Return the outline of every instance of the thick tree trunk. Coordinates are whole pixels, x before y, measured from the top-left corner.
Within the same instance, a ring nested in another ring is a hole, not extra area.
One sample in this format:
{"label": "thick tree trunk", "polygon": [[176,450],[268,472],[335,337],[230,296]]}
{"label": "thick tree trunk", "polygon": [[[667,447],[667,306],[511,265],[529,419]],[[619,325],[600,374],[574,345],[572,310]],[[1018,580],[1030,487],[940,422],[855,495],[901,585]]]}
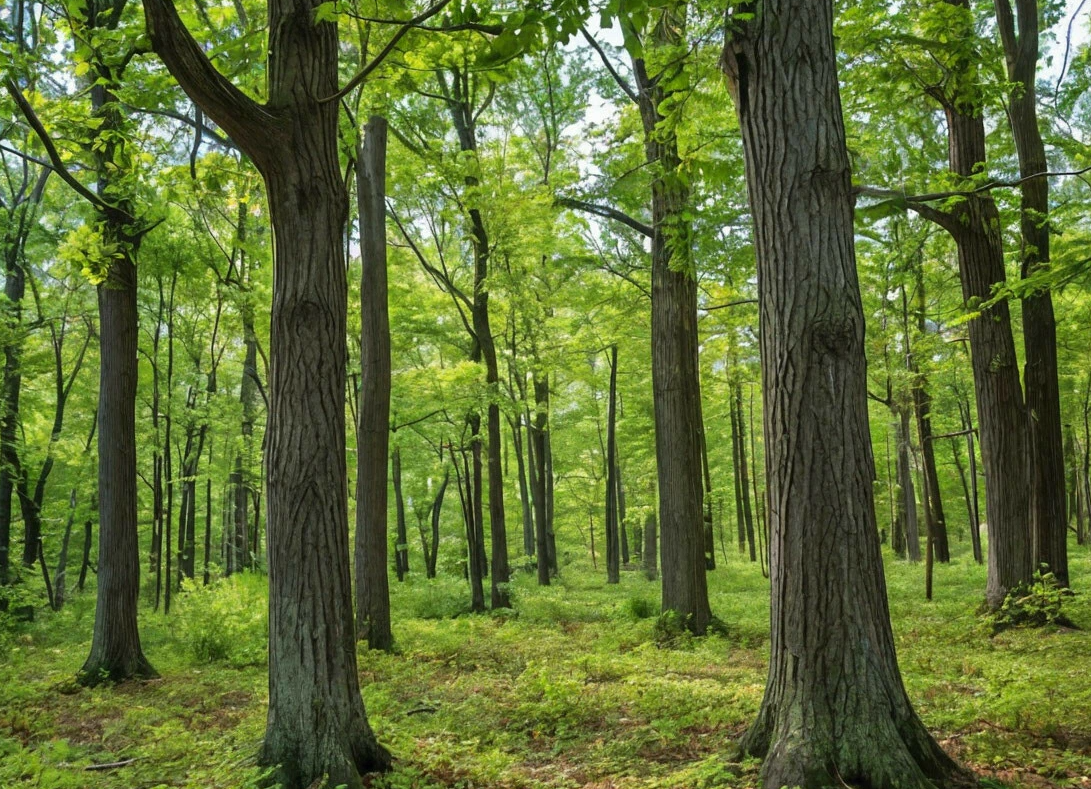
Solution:
{"label": "thick tree trunk", "polygon": [[79,673],[81,684],[94,685],[106,680],[113,681],[157,676],[142,651],[137,624],[137,608],[139,593],[139,552],[137,524],[135,404],[137,380],[137,310],[136,267],[127,255],[113,262],[107,281],[98,286],[100,328],[99,473],[99,559],[95,623],[90,653]]}
{"label": "thick tree trunk", "polygon": [[[134,259],[142,237],[131,226],[130,206],[126,204],[116,210],[98,212],[106,242],[116,244],[118,251],[98,289],[100,377],[98,415],[98,474],[99,538],[96,615],[90,652],[78,675],[84,685],[157,675],[141,649],[137,620],[140,556],[138,537],[135,409],[138,374],[138,321],[136,265]],[[116,143],[105,133],[122,128],[120,104],[109,88],[110,70],[100,64],[96,71],[108,84],[96,84],[91,91],[93,113],[103,119],[98,132],[103,143],[97,151],[98,194],[110,194]]]}
{"label": "thick tree trunk", "polygon": [[853,242],[853,197],[837,81],[832,4],[827,0],[769,0],[752,8],[756,16],[728,29],[723,62],[741,126],[757,256],[771,552],[772,631],[769,680],[759,716],[741,743],[745,752],[765,757],[762,778],[765,787],[799,786],[808,789],[846,784],[881,789],[942,786],[956,769],[914,713],[902,684],[896,660],[872,496],[874,469],[868,420],[864,327]]}
{"label": "thick tree trunk", "polygon": [[[649,75],[643,57],[633,61],[644,134],[645,156],[656,175],[652,183],[652,368],[659,503],[659,526],[664,534],[661,547],[662,609],[677,611],[694,634],[704,634],[712,617],[707,592],[701,459],[700,392],[698,368],[697,289],[691,246],[691,223],[686,217],[690,198],[685,179],[678,173],[681,162],[675,132],[660,113],[660,107],[675,95],[680,63],[672,56],[665,71]],[[685,7],[673,4],[661,10],[648,45],[665,51],[679,46],[685,29]]]}
{"label": "thick tree trunk", "polygon": [[363,140],[357,151],[356,180],[361,239],[361,370],[357,437],[358,447],[355,565],[356,581],[357,639],[367,639],[370,648],[387,651],[393,648],[388,579],[388,474],[390,413],[391,358],[387,282],[385,183],[387,124],[382,117],[372,116],[363,130]]}
{"label": "thick tree trunk", "polygon": [[[1067,529],[1065,518],[1065,474],[1057,363],[1056,323],[1050,290],[1043,289],[1021,299],[1025,365],[1024,370],[1031,474],[1030,520],[1035,553],[1033,566],[1046,565],[1061,586],[1068,586]],[[1037,116],[1036,83],[1039,52],[1039,6],[1037,0],[1019,0],[1015,2],[1017,17],[1013,17],[1010,0],[994,0],[998,25],[1005,53],[1009,80],[1014,86],[1006,106],[1019,161],[1021,184],[1021,276],[1025,279],[1050,268],[1049,179],[1035,176],[1049,170]]]}
{"label": "thick tree trunk", "polygon": [[[968,325],[986,484],[986,508],[989,539],[986,603],[995,610],[1011,589],[1032,579],[1031,532],[1028,527],[1030,475],[1028,460],[1027,422],[1007,301],[1001,300],[970,321]],[[992,297],[995,287],[1005,281],[1004,260],[998,213],[994,200],[987,195],[971,196],[954,206],[945,225],[956,241],[964,301],[974,308]],[[955,174],[968,178],[977,174],[985,158],[985,133],[983,117],[971,107],[951,104],[945,108],[949,125],[951,168]]]}
{"label": "thick tree trunk", "polygon": [[317,781],[360,789],[361,774],[389,767],[390,757],[370,730],[360,693],[355,647],[347,515],[345,413],[347,292],[343,241],[349,203],[339,166],[338,101],[328,100],[338,92],[338,43],[336,23],[315,21],[315,0],[270,0],[268,18],[267,105],[255,104],[218,73],[186,30],[170,0],[146,0],[145,14],[154,48],[194,100],[246,150],[264,177],[275,242],[270,342],[269,425],[267,434],[268,546],[270,601],[269,715],[260,762],[278,767],[276,777],[287,789],[307,788]]}

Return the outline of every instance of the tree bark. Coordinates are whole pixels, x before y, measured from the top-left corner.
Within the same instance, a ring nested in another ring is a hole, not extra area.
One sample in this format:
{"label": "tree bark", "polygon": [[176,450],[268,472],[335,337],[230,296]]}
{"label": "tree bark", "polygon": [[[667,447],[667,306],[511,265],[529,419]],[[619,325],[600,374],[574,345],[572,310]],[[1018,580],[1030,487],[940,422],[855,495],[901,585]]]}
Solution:
{"label": "tree bark", "polygon": [[[989,541],[986,604],[995,611],[1011,589],[1032,580],[1033,562],[1028,524],[1031,482],[1027,422],[1007,300],[1001,300],[984,310],[980,305],[991,299],[996,287],[1005,281],[1004,257],[997,206],[989,194],[983,193],[962,199],[946,213],[936,218],[955,240],[964,300],[970,309],[981,310],[968,324],[986,490],[986,507]],[[981,110],[964,96],[939,96],[948,120],[950,170],[955,174],[968,179],[979,174],[986,160],[985,129]],[[973,36],[968,0],[942,0],[960,9],[956,31]],[[950,65],[955,72],[970,75],[974,64],[963,56]]]}
{"label": "tree bark", "polygon": [[[138,313],[135,257],[144,231],[133,225],[132,203],[123,201],[114,208],[97,211],[105,243],[117,250],[97,290],[100,325],[100,390],[98,410],[98,452],[99,540],[96,614],[90,653],[79,672],[79,682],[88,685],[157,675],[142,652],[137,623],[140,555],[138,539],[135,409],[138,374]],[[117,87],[115,70],[100,62],[95,64],[96,83],[91,90],[92,115],[103,120],[96,131],[100,145],[96,146],[97,194],[113,197],[118,134],[124,134],[121,106],[113,92]],[[110,13],[103,8],[88,7],[91,27],[116,27],[120,12]]]}
{"label": "tree bark", "polygon": [[[1046,565],[1061,586],[1069,586],[1063,441],[1058,378],[1056,324],[1050,289],[1041,289],[1021,299],[1025,365],[1024,370],[1030,462],[1030,521],[1035,553],[1032,566]],[[1009,82],[1014,84],[1006,106],[1019,162],[1021,185],[1021,275],[1024,280],[1050,268],[1049,181],[1047,177],[1033,177],[1049,170],[1037,116],[1036,83],[1039,54],[1039,9],[1037,0],[1016,0],[1014,19],[1010,0],[994,0],[1001,40],[1004,48]]]}
{"label": "tree bark", "polygon": [[[700,389],[698,367],[697,291],[691,244],[691,223],[686,217],[690,198],[688,186],[681,175],[676,132],[659,110],[675,96],[682,66],[675,55],[663,71],[649,75],[643,56],[632,59],[644,135],[645,157],[655,174],[652,184],[652,368],[659,503],[659,526],[664,534],[661,547],[662,609],[679,612],[692,633],[704,634],[711,619],[706,577],[701,460]],[[674,4],[658,10],[652,33],[645,45],[666,52],[684,42],[685,7]]]}
{"label": "tree bark", "polygon": [[171,0],[145,0],[145,14],[152,45],[192,99],[246,151],[264,177],[275,241],[270,345],[269,424],[267,435],[268,543],[270,598],[269,710],[261,763],[277,766],[277,778],[288,789],[308,787],[318,780],[360,789],[362,774],[390,767],[390,757],[371,731],[360,694],[354,638],[347,513],[345,425],[346,331],[347,294],[343,241],[349,202],[339,165],[337,84],[338,42],[335,23],[315,21],[315,0],[270,0],[268,20],[267,104],[257,105],[220,75],[184,27]]}
{"label": "tree bark", "polygon": [[771,561],[771,650],[769,679],[759,715],[741,743],[744,752],[765,757],[761,780],[767,788],[856,785],[882,789],[942,786],[957,769],[922,726],[903,688],[895,656],[872,493],[874,469],[868,420],[864,325],[854,250],[853,197],[836,71],[832,3],[827,0],[771,0],[744,8],[755,13],[751,21],[729,20],[723,63],[741,127],[757,257]]}
{"label": "tree bark", "polygon": [[392,473],[396,507],[396,535],[395,558],[395,569],[399,582],[404,581],[405,577],[409,570],[408,559],[408,542],[404,499],[402,487],[401,462],[400,447],[395,446],[392,455]]}
{"label": "tree bark", "polygon": [[361,370],[357,437],[358,447],[355,563],[356,583],[357,638],[368,642],[369,648],[387,651],[393,648],[388,577],[388,473],[390,420],[391,353],[388,304],[385,188],[387,125],[384,118],[372,115],[363,131],[363,139],[357,150],[356,180],[361,240]]}

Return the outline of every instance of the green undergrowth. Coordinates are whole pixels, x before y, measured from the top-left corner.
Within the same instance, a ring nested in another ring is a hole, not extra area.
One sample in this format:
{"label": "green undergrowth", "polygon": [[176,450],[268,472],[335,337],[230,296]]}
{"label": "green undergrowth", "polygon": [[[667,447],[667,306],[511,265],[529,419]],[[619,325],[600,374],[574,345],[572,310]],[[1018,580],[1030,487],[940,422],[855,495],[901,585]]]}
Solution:
{"label": "green undergrowth", "polygon": [[[603,575],[575,561],[550,588],[537,588],[533,573],[520,571],[511,583],[514,611],[470,616],[466,584],[452,575],[429,581],[417,574],[392,587],[396,650],[391,654],[360,652],[360,674],[370,720],[397,759],[394,771],[371,782],[372,789],[481,788],[630,789],[701,789],[756,786],[759,764],[737,761],[731,746],[761,704],[768,654],[768,585],[757,566],[733,555],[709,576],[712,609],[720,623],[714,635],[696,639],[659,610],[659,588],[636,571],[623,572],[619,586],[607,586]],[[87,690],[72,680],[88,650],[94,612],[91,595],[76,596],[60,614],[39,610],[35,623],[0,622],[0,788],[92,789],[256,787],[263,776],[253,761],[266,722],[265,581],[244,576],[176,596],[169,616],[142,608],[144,649],[162,679]],[[1086,551],[1072,546],[1074,596],[1063,599],[1064,616],[1075,626],[1013,627],[997,633],[976,611],[984,591],[985,571],[960,552],[951,566],[936,566],[935,600],[923,600],[923,567],[886,557],[891,610],[905,685],[923,719],[948,751],[990,781],[1024,787],[1091,786],[1091,697],[1086,663],[1091,652],[1091,562]],[[86,767],[117,762],[124,766],[90,771]]]}

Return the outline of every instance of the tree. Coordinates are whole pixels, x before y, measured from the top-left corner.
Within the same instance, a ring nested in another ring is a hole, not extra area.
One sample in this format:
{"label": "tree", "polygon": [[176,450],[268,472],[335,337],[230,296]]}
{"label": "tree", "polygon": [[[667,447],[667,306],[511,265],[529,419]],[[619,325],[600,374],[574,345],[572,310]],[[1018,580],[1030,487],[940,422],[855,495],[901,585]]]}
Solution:
{"label": "tree", "polygon": [[[1031,473],[1030,523],[1036,563],[1048,567],[1062,586],[1068,586],[1067,535],[1065,496],[1065,467],[1058,379],[1056,320],[1049,288],[1029,292],[1022,300],[1023,334],[1025,363],[1024,374]],[[1036,79],[1039,54],[1039,5],[1037,0],[1016,0],[1014,15],[1011,0],[994,0],[999,33],[1005,54],[1008,78],[1012,86],[1007,112],[1017,152],[1021,182],[1021,275],[1024,280],[1050,268],[1049,179],[1041,176],[1048,171],[1045,147],[1038,125]]]}
{"label": "tree", "polygon": [[370,729],[359,690],[353,625],[348,537],[345,446],[346,288],[343,241],[349,202],[338,158],[337,24],[315,18],[317,4],[309,0],[270,0],[267,101],[262,105],[247,96],[218,72],[185,27],[171,0],[146,0],[145,11],[152,46],[190,97],[239,144],[264,177],[275,240],[273,302],[271,320],[267,466],[270,599],[269,712],[261,762],[278,766],[280,782],[291,789],[309,786],[319,778],[359,788],[362,774],[388,768],[391,758]]}
{"label": "tree", "polygon": [[[370,648],[389,651],[393,646],[387,568],[388,523],[387,516],[391,380],[390,335],[387,299],[386,218],[385,214],[386,120],[372,115],[364,129],[363,141],[358,147],[356,164],[362,263],[361,290],[361,378],[357,435],[358,449],[356,532],[356,581],[357,639],[366,639]],[[395,456],[396,479],[400,489],[400,458]]]}
{"label": "tree", "polygon": [[902,684],[895,655],[872,496],[873,462],[868,424],[863,321],[853,242],[853,196],[837,78],[832,5],[828,0],[769,0],[728,18],[723,63],[741,126],[758,264],[764,413],[771,550],[772,633],[769,681],[757,719],[742,740],[743,751],[764,757],[763,782],[766,787],[856,785],[884,788],[943,785],[956,769],[917,719]]}

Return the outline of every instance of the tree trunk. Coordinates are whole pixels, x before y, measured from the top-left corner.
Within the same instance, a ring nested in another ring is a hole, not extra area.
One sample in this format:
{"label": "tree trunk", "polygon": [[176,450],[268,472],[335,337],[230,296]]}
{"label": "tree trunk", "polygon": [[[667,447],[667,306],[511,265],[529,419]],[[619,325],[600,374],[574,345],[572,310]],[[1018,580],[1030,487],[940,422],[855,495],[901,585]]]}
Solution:
{"label": "tree trunk", "polygon": [[405,505],[402,487],[400,447],[396,446],[392,453],[392,473],[396,507],[396,529],[395,568],[399,582],[404,581],[405,577],[409,570],[408,561],[408,541],[406,524]]}
{"label": "tree trunk", "polygon": [[[462,456],[463,466],[460,472],[453,445],[451,451],[452,461],[455,465],[465,527],[467,553],[466,558],[466,576],[471,586],[471,611],[478,613],[485,611],[483,584],[480,555],[483,551],[478,542],[479,530],[475,522],[481,516],[481,508],[475,499],[475,491],[474,477],[465,449],[459,450]],[[474,464],[480,469],[479,454]],[[476,492],[481,491],[478,484]]]}
{"label": "tree trunk", "polygon": [[[1027,422],[1007,300],[1001,300],[987,308],[982,308],[1005,281],[1004,257],[998,210],[991,194],[983,193],[968,196],[946,211],[914,204],[915,211],[939,224],[955,239],[964,303],[980,313],[967,323],[986,483],[986,506],[989,543],[986,602],[990,609],[997,610],[1011,589],[1030,581],[1034,572],[1028,524],[1031,484]],[[984,119],[972,95],[947,95],[938,89],[931,92],[946,112],[949,138],[949,166],[954,174],[968,180],[979,176],[986,160]],[[962,94],[976,92],[976,63],[968,52],[952,55],[948,67],[956,78],[953,84],[965,86]],[[975,34],[968,0],[940,0],[958,10],[952,15],[952,35],[970,38]]]}
{"label": "tree trunk", "polygon": [[908,410],[902,405],[895,408],[898,419],[896,432],[898,485],[900,490],[899,511],[905,539],[907,558],[914,562],[920,561],[919,525],[917,507],[916,493],[912,470],[912,452],[910,444],[910,419]]}
{"label": "tree trunk", "polygon": [[139,594],[139,550],[137,524],[135,404],[137,379],[137,310],[136,267],[129,256],[113,260],[107,281],[98,287],[100,326],[99,474],[99,558],[95,623],[90,653],[79,673],[81,683],[94,686],[104,680],[114,681],[157,676],[141,649],[137,623],[137,606]]}
{"label": "tree trunk", "polygon": [[646,516],[643,531],[644,543],[642,561],[644,574],[647,580],[655,581],[658,576],[657,563],[658,556],[657,533],[657,522],[655,510],[651,509]]}
{"label": "tree trunk", "polygon": [[361,240],[361,370],[357,437],[358,447],[355,563],[356,581],[357,638],[368,642],[370,649],[389,651],[393,648],[388,577],[388,473],[390,417],[391,355],[388,305],[385,189],[387,126],[384,118],[372,115],[363,131],[363,139],[357,150],[356,180]]}
{"label": "tree trunk", "polygon": [[[686,217],[690,200],[689,189],[679,171],[681,163],[675,130],[660,112],[661,105],[675,99],[682,65],[675,57],[661,73],[649,74],[643,57],[634,57],[633,64],[644,134],[645,156],[656,175],[652,183],[652,368],[659,506],[659,526],[663,532],[661,564],[663,610],[675,610],[694,634],[704,634],[711,619],[707,590],[702,503],[700,396],[698,365],[697,288],[691,245],[691,223]],[[685,13],[682,5],[671,5],[661,10],[648,46],[664,51],[678,48],[684,39]]]}
{"label": "tree trunk", "polygon": [[[19,405],[21,391],[22,321],[22,299],[25,292],[25,274],[12,241],[5,238],[7,249],[4,293],[7,300],[5,320],[9,340],[4,347],[4,364],[2,398],[0,417],[0,585],[6,585],[9,581],[12,502],[16,481],[20,475],[17,439],[20,420]],[[31,535],[28,527],[24,526],[24,545],[22,560],[24,565],[31,566],[36,558],[37,535]]]}
{"label": "tree trunk", "polygon": [[[80,682],[86,685],[157,675],[141,649],[137,620],[140,557],[137,516],[135,407],[138,376],[138,319],[136,266],[134,258],[141,241],[140,231],[132,228],[131,207],[127,202],[115,210],[99,211],[104,240],[118,249],[97,289],[100,321],[100,369],[98,421],[99,560],[95,622],[90,653],[79,673]],[[99,195],[112,192],[113,163],[117,144],[108,133],[122,130],[123,122],[120,105],[114,93],[112,70],[98,63],[96,70],[105,83],[96,84],[91,91],[93,114],[103,120],[96,133],[103,144],[96,151]]]}
{"label": "tree trunk", "polygon": [[[1024,372],[1030,456],[1030,521],[1035,552],[1032,567],[1047,566],[1061,586],[1069,586],[1063,442],[1057,364],[1056,324],[1050,289],[1041,289],[1021,299],[1025,365]],[[1015,0],[1017,18],[1013,18],[1010,0],[993,0],[1006,59],[1009,82],[1014,85],[1006,108],[1019,161],[1021,184],[1021,275],[1024,280],[1050,268],[1049,178],[1035,177],[1049,170],[1037,116],[1036,83],[1039,54],[1039,6],[1037,0]]]}
{"label": "tree trunk", "polygon": [[703,475],[703,533],[706,570],[710,571],[716,569],[712,487],[706,434],[702,407],[699,415],[701,464]]}
{"label": "tree trunk", "polygon": [[759,715],[741,743],[745,752],[765,758],[761,779],[766,787],[799,786],[804,788],[851,785],[883,789],[943,786],[956,768],[930,736],[914,712],[902,684],[895,655],[872,492],[874,468],[868,419],[864,326],[854,251],[853,195],[838,88],[831,3],[826,0],[770,0],[752,7],[754,18],[729,25],[723,63],[741,127],[757,258],[771,556],[771,645],[769,678]]}
{"label": "tree trunk", "polygon": [[[940,488],[932,436],[931,413],[931,397],[926,376],[921,371],[917,355],[912,351],[908,353],[909,371],[913,380],[912,392],[918,433],[920,442],[924,492],[927,503],[926,514],[931,543],[934,548],[934,557],[937,562],[946,563],[950,561],[948,535]],[[919,255],[914,265],[915,285],[915,300],[914,309],[918,333],[922,337],[927,330],[925,286],[922,260]]]}
{"label": "tree trunk", "polygon": [[390,757],[371,731],[360,694],[354,638],[347,511],[345,425],[347,291],[343,242],[349,202],[340,171],[338,136],[339,103],[330,99],[338,90],[338,43],[336,23],[315,21],[315,0],[270,0],[268,22],[267,104],[257,105],[218,73],[189,34],[170,0],[145,0],[145,14],[153,46],[196,103],[246,151],[264,177],[275,242],[270,344],[269,423],[267,434],[268,548],[270,599],[269,715],[260,762],[277,766],[277,779],[288,789],[307,787],[318,781],[360,789],[361,774],[390,767]]}
{"label": "tree trunk", "polygon": [[625,492],[619,459],[619,451],[615,446],[615,472],[617,481],[618,517],[618,525],[620,541],[621,561],[623,567],[628,566],[631,560],[629,543]]}
{"label": "tree trunk", "polygon": [[530,432],[530,445],[532,450],[531,465],[531,485],[534,497],[537,556],[537,580],[539,585],[550,585],[551,571],[549,544],[549,532],[548,491],[546,478],[548,473],[547,455],[548,449],[548,378],[535,373],[533,382],[535,393],[536,413],[533,427]]}
{"label": "tree trunk", "polygon": [[523,536],[523,548],[525,556],[535,556],[535,545],[534,522],[530,491],[528,484],[526,457],[524,453],[524,445],[522,423],[522,414],[517,413],[512,423],[513,448],[516,458],[522,516]]}
{"label": "tree trunk", "polygon": [[738,466],[736,471],[740,487],[743,527],[745,531],[745,540],[749,550],[749,558],[751,562],[757,561],[755,542],[754,520],[749,490],[750,482],[748,475],[748,465],[746,451],[746,429],[743,418],[742,389],[741,384],[735,384],[733,388],[734,392],[734,411],[737,419],[738,451]]}
{"label": "tree trunk", "polygon": [[430,550],[426,553],[427,573],[427,578],[435,578],[440,534],[440,524],[442,508],[445,492],[449,482],[449,470],[445,470],[444,477],[431,507],[431,543]]}
{"label": "tree trunk", "polygon": [[74,523],[76,504],[76,489],[72,488],[69,499],[69,515],[67,519],[57,563],[57,568],[54,576],[53,587],[54,610],[58,611],[62,608],[66,598],[66,580],[69,549]]}
{"label": "tree trunk", "polygon": [[[605,517],[607,580],[607,584],[618,584],[620,580],[620,546],[618,516],[618,489],[616,448],[617,344],[610,347],[610,379],[607,422],[606,493]],[[592,529],[592,553],[594,553],[593,527]]]}
{"label": "tree trunk", "polygon": [[[244,446],[236,453],[229,486],[233,493],[231,533],[227,540],[228,574],[252,567],[254,558],[251,551],[249,504],[253,482],[251,470],[258,376],[257,367],[257,342],[252,305],[245,301],[241,309],[242,324],[245,349],[240,387],[240,403],[243,409],[240,428]],[[248,276],[245,246],[248,235],[247,228],[249,205],[246,201],[240,199],[238,212],[236,238],[239,251],[239,263],[240,277]]]}

